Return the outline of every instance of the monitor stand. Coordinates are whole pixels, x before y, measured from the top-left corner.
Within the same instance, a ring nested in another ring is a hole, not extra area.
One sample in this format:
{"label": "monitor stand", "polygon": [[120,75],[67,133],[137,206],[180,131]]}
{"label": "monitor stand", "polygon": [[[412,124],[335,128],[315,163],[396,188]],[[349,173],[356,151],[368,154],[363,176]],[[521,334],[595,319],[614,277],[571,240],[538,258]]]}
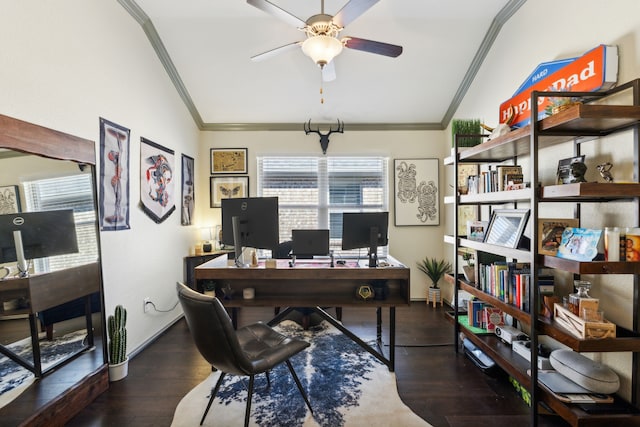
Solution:
{"label": "monitor stand", "polygon": [[25,258],[23,244],[20,230],[13,231],[14,243],[16,252],[17,262],[17,266],[19,273],[19,277],[28,277],[28,262]]}
{"label": "monitor stand", "polygon": [[370,235],[369,258],[369,267],[374,268],[378,266],[377,250],[378,240],[378,227],[370,227]]}
{"label": "monitor stand", "polygon": [[240,228],[240,217],[234,216],[232,219],[232,228],[234,241],[235,257],[235,263],[236,267],[241,268],[247,268],[250,266],[242,261],[244,261],[243,256],[242,234]]}

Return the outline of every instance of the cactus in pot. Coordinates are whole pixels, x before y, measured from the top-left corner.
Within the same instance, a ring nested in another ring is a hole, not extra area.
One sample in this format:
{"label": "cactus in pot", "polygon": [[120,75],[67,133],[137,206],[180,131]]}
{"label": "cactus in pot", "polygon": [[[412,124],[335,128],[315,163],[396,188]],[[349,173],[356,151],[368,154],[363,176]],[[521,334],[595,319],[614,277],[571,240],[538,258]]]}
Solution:
{"label": "cactus in pot", "polygon": [[109,344],[108,348],[109,358],[109,362],[112,366],[123,362],[127,359],[126,348],[127,334],[126,327],[127,311],[123,306],[117,305],[115,309],[114,315],[110,315],[107,320]]}

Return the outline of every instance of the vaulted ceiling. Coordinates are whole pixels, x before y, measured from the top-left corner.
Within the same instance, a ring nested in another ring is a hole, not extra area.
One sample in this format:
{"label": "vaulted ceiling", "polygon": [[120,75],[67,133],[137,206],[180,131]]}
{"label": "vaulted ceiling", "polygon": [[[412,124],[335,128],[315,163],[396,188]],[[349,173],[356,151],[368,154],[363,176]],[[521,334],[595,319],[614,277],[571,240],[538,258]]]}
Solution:
{"label": "vaulted ceiling", "polygon": [[[349,124],[350,129],[441,129],[447,125],[501,27],[526,0],[381,0],[348,24],[340,34],[403,46],[403,53],[396,58],[346,48],[334,60],[336,79],[322,83],[320,68],[297,46],[259,62],[249,59],[254,55],[306,38],[305,34],[294,26],[241,0],[118,0],[140,24],[200,129],[299,129],[302,123],[310,119],[314,122],[329,123],[339,119]],[[322,3],[326,14],[335,15],[349,0],[268,0],[273,4],[304,21],[321,11]]]}

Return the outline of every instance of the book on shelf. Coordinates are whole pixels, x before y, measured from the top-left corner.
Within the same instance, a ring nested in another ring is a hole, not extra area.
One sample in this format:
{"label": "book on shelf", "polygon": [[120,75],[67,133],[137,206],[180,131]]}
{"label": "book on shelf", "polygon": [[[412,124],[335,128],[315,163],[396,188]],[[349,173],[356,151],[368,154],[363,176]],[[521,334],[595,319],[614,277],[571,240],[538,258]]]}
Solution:
{"label": "book on shelf", "polygon": [[498,308],[488,305],[483,308],[483,316],[486,330],[490,332],[495,332],[496,326],[500,326],[504,325],[504,315],[503,311]]}
{"label": "book on shelf", "polygon": [[505,176],[503,186],[504,184],[503,190],[506,191],[521,189],[526,188],[524,181],[524,175],[520,173],[521,174],[508,174]]}
{"label": "book on shelf", "polygon": [[[508,175],[511,175],[511,179],[516,183],[522,183],[523,181],[522,167],[518,165],[498,165],[496,169],[497,169],[497,181],[496,183],[497,187],[496,191],[504,191],[507,183],[508,183],[507,178]],[[516,182],[516,179],[519,179],[519,182]],[[515,178],[518,176],[519,174],[519,178]]]}
{"label": "book on shelf", "polygon": [[484,313],[483,311],[485,304],[483,301],[475,299],[468,301],[468,307],[467,305],[468,313],[468,325],[474,327],[481,328],[485,328],[484,319]]}

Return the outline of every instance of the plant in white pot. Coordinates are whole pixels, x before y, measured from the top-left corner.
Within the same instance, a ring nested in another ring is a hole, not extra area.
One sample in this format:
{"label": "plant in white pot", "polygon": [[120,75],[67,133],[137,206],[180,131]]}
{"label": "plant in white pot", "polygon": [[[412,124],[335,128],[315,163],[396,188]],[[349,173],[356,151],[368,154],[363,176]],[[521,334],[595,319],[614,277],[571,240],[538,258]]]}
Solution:
{"label": "plant in white pot", "polygon": [[450,273],[452,266],[447,260],[439,260],[435,258],[429,258],[427,257],[417,263],[418,268],[428,276],[432,283],[428,290],[427,303],[433,302],[435,306],[437,302],[442,303],[441,296],[441,290],[438,286],[439,280],[443,278],[445,274]]}
{"label": "plant in white pot", "polygon": [[126,325],[127,313],[126,309],[120,305],[116,305],[114,315],[108,316],[107,323],[109,343],[108,346],[109,370],[109,375],[110,381],[117,381],[126,377],[128,373],[128,358],[126,353],[127,337]]}

